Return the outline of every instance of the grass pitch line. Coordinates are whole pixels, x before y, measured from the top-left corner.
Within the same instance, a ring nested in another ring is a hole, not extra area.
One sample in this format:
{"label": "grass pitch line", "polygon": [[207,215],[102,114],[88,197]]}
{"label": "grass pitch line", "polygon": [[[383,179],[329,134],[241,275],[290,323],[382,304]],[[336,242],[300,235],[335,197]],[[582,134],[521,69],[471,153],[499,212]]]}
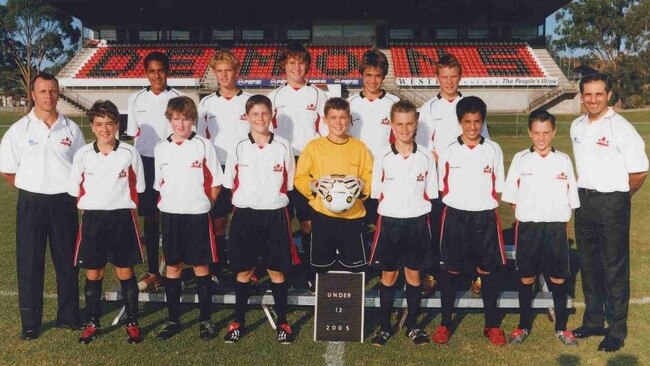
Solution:
{"label": "grass pitch line", "polygon": [[326,366],[344,366],[345,364],[344,360],[345,346],[344,342],[328,342],[326,350],[323,356]]}
{"label": "grass pitch line", "polygon": [[[638,305],[645,305],[650,304],[650,297],[644,297],[640,298],[634,298],[630,299],[629,304]],[[584,308],[586,303],[582,302],[575,302],[573,303],[574,307]]]}

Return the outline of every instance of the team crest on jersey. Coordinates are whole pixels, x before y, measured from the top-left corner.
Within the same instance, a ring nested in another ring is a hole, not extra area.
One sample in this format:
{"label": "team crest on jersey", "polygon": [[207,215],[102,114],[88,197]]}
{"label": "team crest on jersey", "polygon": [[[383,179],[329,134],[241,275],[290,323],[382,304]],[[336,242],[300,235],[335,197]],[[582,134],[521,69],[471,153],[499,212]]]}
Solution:
{"label": "team crest on jersey", "polygon": [[609,142],[605,136],[603,136],[603,137],[597,140],[596,144],[600,146],[607,147],[609,146]]}
{"label": "team crest on jersey", "polygon": [[247,121],[247,119],[246,114],[242,114],[239,119],[241,121]]}
{"label": "team crest on jersey", "polygon": [[316,105],[312,103],[306,106],[306,110],[312,111],[316,111]]}
{"label": "team crest on jersey", "polygon": [[68,137],[67,136],[61,140],[60,143],[61,144],[67,147],[70,147],[72,144],[72,140]]}
{"label": "team crest on jersey", "polygon": [[556,177],[556,179],[561,180],[567,180],[568,178],[567,174],[563,172],[559,173]]}
{"label": "team crest on jersey", "polygon": [[487,165],[483,168],[483,172],[486,173],[490,174],[493,173],[493,168],[491,166]]}
{"label": "team crest on jersey", "polygon": [[419,182],[424,181],[425,177],[426,176],[422,173],[421,173],[416,177],[416,181]]}
{"label": "team crest on jersey", "polygon": [[202,163],[197,160],[196,160],[191,164],[191,168],[200,168],[204,165]]}
{"label": "team crest on jersey", "polygon": [[127,172],[126,170],[122,170],[118,175],[118,178],[126,178],[127,176]]}
{"label": "team crest on jersey", "polygon": [[273,171],[276,172],[283,172],[284,170],[284,166],[280,165],[281,164],[277,164],[273,167]]}
{"label": "team crest on jersey", "polygon": [[388,117],[384,117],[381,122],[382,125],[389,125],[390,123],[390,119]]}

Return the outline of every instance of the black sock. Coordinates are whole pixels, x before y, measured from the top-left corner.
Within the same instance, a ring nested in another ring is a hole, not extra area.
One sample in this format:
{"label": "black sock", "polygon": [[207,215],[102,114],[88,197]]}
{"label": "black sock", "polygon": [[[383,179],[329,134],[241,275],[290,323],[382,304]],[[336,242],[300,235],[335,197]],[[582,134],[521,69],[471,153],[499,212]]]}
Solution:
{"label": "black sock", "polygon": [[460,277],[459,274],[453,274],[443,270],[440,274],[441,298],[441,325],[451,329],[452,318],[456,296],[456,291],[458,286],[458,282]]}
{"label": "black sock", "polygon": [[287,293],[288,287],[286,282],[279,283],[275,283],[271,282],[270,286],[273,296],[275,305],[274,306],[277,316],[277,323],[280,324],[287,323],[286,315],[287,311]]}
{"label": "black sock", "polygon": [[101,315],[101,304],[102,280],[92,280],[86,279],[84,291],[85,293],[86,306],[85,310],[87,318],[98,326]]}
{"label": "black sock", "polygon": [[151,222],[145,217],[144,234],[145,244],[147,252],[147,259],[148,273],[159,274],[159,234],[159,225],[158,221]]}
{"label": "black sock", "polygon": [[556,284],[549,280],[547,284],[552,293],[554,305],[555,314],[556,318],[555,327],[555,331],[562,331],[566,330],[568,318],[567,299],[566,282],[560,284]]}
{"label": "black sock", "polygon": [[168,311],[168,320],[176,323],[180,323],[180,307],[181,285],[181,279],[179,278],[177,279],[165,278],[165,287],[166,299]]}
{"label": "black sock", "polygon": [[121,287],[122,291],[122,295],[127,316],[127,324],[130,323],[137,322],[138,318],[138,300],[139,290],[137,286],[137,282],[135,276],[133,276],[126,280],[120,280]]}
{"label": "black sock", "polygon": [[211,306],[212,302],[211,283],[210,275],[203,276],[196,276],[197,288],[197,292],[199,303],[200,313],[199,317],[199,321],[207,321],[211,320]]}
{"label": "black sock", "polygon": [[415,286],[408,284],[406,286],[406,294],[407,306],[408,312],[406,320],[406,325],[408,329],[412,329],[417,328],[417,318],[420,312],[420,305],[422,297],[421,289],[421,285]]}
{"label": "black sock", "polygon": [[387,286],[380,282],[379,288],[380,306],[380,325],[383,331],[387,332],[392,333],[391,328],[391,324],[390,320],[393,309],[393,304],[395,295],[396,287],[395,285]]}
{"label": "black sock", "polygon": [[235,321],[243,327],[245,323],[245,317],[248,301],[251,291],[251,286],[250,282],[246,283],[235,281],[235,294],[236,298],[235,315]]}
{"label": "black sock", "polygon": [[500,325],[499,315],[497,306],[498,288],[496,279],[494,274],[480,274],[481,282],[481,293],[484,305],[485,319],[485,327],[490,328],[499,327]]}
{"label": "black sock", "polygon": [[532,328],[533,317],[532,304],[533,295],[534,283],[528,284],[530,285],[524,284],[520,280],[518,291],[519,304],[519,308],[520,318],[518,328],[531,330]]}

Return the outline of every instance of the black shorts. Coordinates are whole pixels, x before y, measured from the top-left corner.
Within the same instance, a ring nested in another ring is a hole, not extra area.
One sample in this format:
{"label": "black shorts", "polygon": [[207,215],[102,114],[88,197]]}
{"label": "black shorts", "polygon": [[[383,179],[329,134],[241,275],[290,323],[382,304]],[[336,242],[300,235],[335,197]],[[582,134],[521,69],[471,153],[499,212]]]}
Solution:
{"label": "black shorts", "polygon": [[363,218],[355,219],[347,219],[330,217],[312,210],[311,262],[312,266],[319,268],[326,268],[330,267],[338,261],[345,267],[352,268],[357,268],[365,265],[367,261],[364,245],[364,240],[362,232]]}
{"label": "black shorts", "polygon": [[520,277],[533,277],[541,272],[548,276],[556,278],[569,278],[571,273],[569,265],[569,248],[567,232],[567,223],[563,222],[517,222],[515,228],[516,263],[516,267]]}
{"label": "black shorts", "polygon": [[200,214],[176,214],[161,212],[160,220],[161,226],[163,254],[165,259],[166,265],[176,265],[182,263],[189,265],[204,265],[217,262],[218,260],[216,243],[211,219],[208,213]]}
{"label": "black shorts", "polygon": [[117,210],[84,210],[81,216],[81,222],[77,238],[74,263],[77,267],[88,269],[97,269],[104,268],[107,263],[112,263],[115,267],[126,268],[143,263],[142,249],[138,232],[138,224],[134,210],[126,209]]}
{"label": "black shorts", "polygon": [[[219,194],[215,203],[210,212],[210,216],[214,219],[225,218],[231,213],[233,209],[232,200],[232,191],[229,189],[222,186],[221,187]],[[222,171],[225,171],[225,166],[221,165]]]}
{"label": "black shorts", "polygon": [[138,205],[138,212],[140,216],[148,216],[159,212],[157,205],[159,197],[159,192],[154,189],[153,186],[155,179],[155,165],[153,157],[141,156],[142,160],[145,180],[145,191],[142,193],[138,193],[139,204]]}
{"label": "black shorts", "polygon": [[263,267],[274,271],[289,272],[293,266],[299,264],[298,252],[293,240],[287,208],[282,208],[274,210],[258,210],[247,208],[236,208],[232,215],[228,244],[228,256],[230,267],[233,272],[239,272],[253,268],[260,263]]}
{"label": "black shorts", "polygon": [[[288,211],[290,215],[290,219],[294,217],[294,210],[295,212],[295,217],[300,221],[307,221],[311,220],[312,209],[309,204],[309,200],[304,196],[295,188],[293,190],[286,192],[289,199],[289,203],[287,207]],[[295,156],[296,165],[297,164],[299,156]]]}
{"label": "black shorts", "polygon": [[366,211],[366,215],[363,221],[367,224],[376,224],[379,216],[377,212],[378,206],[378,199],[368,198],[367,199],[363,201],[364,207]]}
{"label": "black shorts", "polygon": [[440,263],[441,269],[449,271],[464,271],[468,273],[475,273],[477,267],[484,271],[491,272],[506,263],[505,247],[502,235],[500,219],[496,210],[474,211],[460,210],[447,206],[443,210],[441,221],[440,246]]}
{"label": "black shorts", "polygon": [[379,268],[383,271],[397,271],[401,266],[414,270],[421,270],[430,266],[431,253],[430,246],[431,236],[429,218],[428,214],[413,218],[396,218],[379,216],[373,242],[370,260],[370,264]]}

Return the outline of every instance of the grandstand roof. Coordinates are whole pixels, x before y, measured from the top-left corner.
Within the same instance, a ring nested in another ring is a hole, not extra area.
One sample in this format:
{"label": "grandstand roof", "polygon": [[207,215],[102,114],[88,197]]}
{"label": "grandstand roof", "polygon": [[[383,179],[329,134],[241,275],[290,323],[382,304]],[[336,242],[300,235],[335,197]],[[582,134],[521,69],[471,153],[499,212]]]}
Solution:
{"label": "grandstand roof", "polygon": [[389,18],[392,24],[407,23],[411,24],[415,23],[444,24],[457,23],[481,25],[498,22],[532,22],[541,24],[546,17],[571,0],[386,0],[364,1],[334,0],[324,1],[264,0],[229,1],[217,0],[50,0],[49,3],[80,19],[86,27],[93,28],[117,26],[146,27],[174,29],[189,29],[199,27],[240,26],[262,26],[266,22],[293,24],[308,26],[316,19],[349,19],[353,18],[380,19]]}

